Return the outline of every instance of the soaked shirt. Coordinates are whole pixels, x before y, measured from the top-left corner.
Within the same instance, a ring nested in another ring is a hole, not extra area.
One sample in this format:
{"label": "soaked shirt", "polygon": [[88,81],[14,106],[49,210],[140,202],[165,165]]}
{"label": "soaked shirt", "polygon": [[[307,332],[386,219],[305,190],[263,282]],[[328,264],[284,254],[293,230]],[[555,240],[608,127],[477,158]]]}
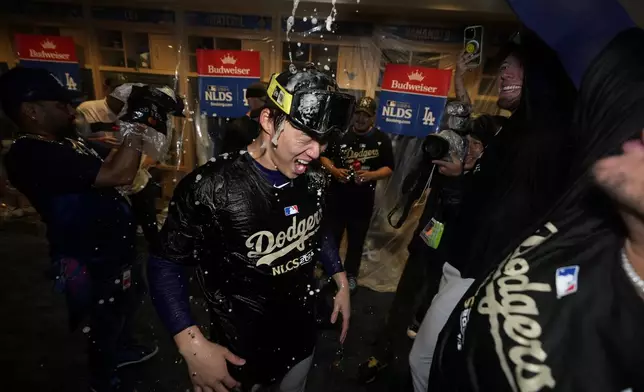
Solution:
{"label": "soaked shirt", "polygon": [[621,252],[626,237],[613,203],[595,189],[588,177],[588,169],[598,158],[618,153],[626,140],[641,137],[641,129],[644,124],[644,91],[639,87],[644,80],[641,64],[644,59],[644,30],[634,29],[619,35],[593,63],[584,75],[578,109],[579,144],[569,188],[545,219],[507,255],[482,279],[477,280],[459,302],[439,337],[430,374],[428,391],[512,391],[531,392],[546,391],[631,392],[644,390],[644,379],[640,370],[644,367],[644,332],[644,299],[625,272]]}
{"label": "soaked shirt", "polygon": [[[270,384],[281,379],[290,368],[312,354],[316,336],[314,305],[317,295],[313,271],[324,247],[321,223],[323,215],[323,191],[326,181],[322,172],[311,167],[306,174],[285,183],[265,173],[248,154],[224,154],[196,170],[183,179],[176,189],[161,236],[163,241],[160,257],[177,265],[198,267],[197,276],[209,305],[212,318],[212,340],[248,361],[241,367],[229,366],[232,377],[247,385]],[[151,281],[153,295],[157,297],[159,281],[154,275]],[[175,333],[182,329],[165,323]]]}
{"label": "soaked shirt", "polygon": [[54,261],[64,258],[71,258],[90,263],[111,265],[115,268],[133,260],[136,231],[130,206],[127,200],[114,188],[97,188],[93,185],[102,164],[101,155],[106,156],[110,150],[102,150],[98,147],[91,148],[82,142],[69,139],[57,142],[28,137],[21,137],[14,142],[5,158],[6,167],[10,182],[27,197],[46,225],[51,257]]}

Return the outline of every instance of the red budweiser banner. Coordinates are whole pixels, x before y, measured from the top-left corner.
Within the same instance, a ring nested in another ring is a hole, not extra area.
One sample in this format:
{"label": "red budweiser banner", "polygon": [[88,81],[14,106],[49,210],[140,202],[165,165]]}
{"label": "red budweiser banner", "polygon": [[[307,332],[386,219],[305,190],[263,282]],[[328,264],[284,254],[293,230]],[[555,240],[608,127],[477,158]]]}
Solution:
{"label": "red budweiser banner", "polygon": [[235,77],[260,78],[261,74],[261,70],[260,53],[255,51],[237,51],[215,50],[197,50],[197,62],[198,74],[201,76],[224,77]]}
{"label": "red budweiser banner", "polygon": [[52,36],[30,35],[17,34],[15,37],[15,45],[19,59],[24,60],[46,61],[65,62],[77,63],[78,61],[75,51],[75,45],[73,39],[69,37]]}
{"label": "red budweiser banner", "polygon": [[386,68],[384,75],[381,89],[394,92],[428,95],[440,97],[447,97],[450,87],[452,71],[404,65],[392,64],[388,64]]}

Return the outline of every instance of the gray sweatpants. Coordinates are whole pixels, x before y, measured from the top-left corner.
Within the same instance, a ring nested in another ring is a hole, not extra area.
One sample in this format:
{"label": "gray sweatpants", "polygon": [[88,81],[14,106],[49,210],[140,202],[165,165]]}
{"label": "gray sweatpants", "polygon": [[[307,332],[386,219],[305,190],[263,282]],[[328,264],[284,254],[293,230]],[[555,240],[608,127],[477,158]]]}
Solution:
{"label": "gray sweatpants", "polygon": [[270,387],[264,387],[257,385],[250,391],[254,392],[304,392],[308,374],[312,364],[313,359],[313,355],[311,355],[294,366],[284,377],[280,383]]}
{"label": "gray sweatpants", "polygon": [[461,278],[460,272],[448,263],[443,265],[443,274],[438,292],[434,298],[423,320],[416,337],[409,358],[413,383],[415,392],[427,392],[429,376],[433,356],[439,335],[458,302],[475,280]]}

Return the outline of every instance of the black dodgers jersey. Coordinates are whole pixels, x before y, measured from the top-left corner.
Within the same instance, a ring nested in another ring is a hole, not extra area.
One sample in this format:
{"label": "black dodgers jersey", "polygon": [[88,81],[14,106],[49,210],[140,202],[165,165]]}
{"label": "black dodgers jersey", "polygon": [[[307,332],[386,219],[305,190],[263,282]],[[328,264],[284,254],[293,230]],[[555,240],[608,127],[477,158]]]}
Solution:
{"label": "black dodgers jersey", "polygon": [[633,29],[620,33],[587,70],[580,91],[580,101],[577,108],[578,144],[569,188],[547,216],[531,235],[520,239],[514,249],[503,256],[497,266],[483,278],[476,281],[459,302],[439,337],[430,374],[429,391],[562,392],[644,392],[644,301],[623,268],[621,254],[626,235],[614,202],[593,186],[589,170],[597,159],[620,152],[625,140],[641,137],[644,120],[644,72],[641,65],[644,60],[644,30]]}
{"label": "black dodgers jersey", "polygon": [[[198,278],[209,304],[212,318],[212,340],[224,346],[247,361],[243,367],[229,365],[232,376],[245,385],[268,384],[280,379],[293,366],[312,354],[316,336],[314,305],[317,294],[314,284],[314,270],[320,248],[325,178],[322,173],[313,169],[284,186],[278,188],[270,184],[248,154],[231,155],[226,159],[218,158],[189,174],[178,187],[168,219],[191,219],[184,224],[166,223],[170,230],[165,236],[171,241],[169,259],[179,262],[198,266]],[[199,239],[193,247],[184,250],[181,243],[187,232],[190,237]],[[171,233],[173,227],[184,229],[184,233]]]}

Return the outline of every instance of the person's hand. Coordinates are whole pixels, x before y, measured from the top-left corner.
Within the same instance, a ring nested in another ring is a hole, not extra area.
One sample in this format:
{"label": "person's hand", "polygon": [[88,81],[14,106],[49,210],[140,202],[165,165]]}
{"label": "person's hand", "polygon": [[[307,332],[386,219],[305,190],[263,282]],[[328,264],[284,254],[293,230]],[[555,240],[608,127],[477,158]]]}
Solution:
{"label": "person's hand", "polygon": [[355,182],[359,184],[376,180],[376,175],[371,171],[361,170],[356,172],[355,181]]}
{"label": "person's hand", "polygon": [[334,309],[331,318],[331,323],[335,324],[340,313],[342,314],[342,328],[340,338],[340,342],[344,343],[348,332],[350,316],[351,312],[350,305],[350,291],[347,285],[343,285],[336,294],[334,300]]}
{"label": "person's hand", "polygon": [[445,176],[456,177],[462,174],[463,168],[463,164],[455,153],[452,153],[451,157],[451,161],[438,160],[434,160],[431,162],[439,167],[439,172]]}
{"label": "person's hand", "polygon": [[344,169],[334,168],[331,172],[331,173],[336,180],[342,183],[347,183],[349,180],[349,173],[348,169]]}
{"label": "person's hand", "polygon": [[455,76],[458,77],[462,78],[468,70],[468,69],[467,65],[468,61],[472,59],[472,55],[469,53],[465,51],[463,51],[457,58],[456,65],[456,69]]}
{"label": "person's hand", "polygon": [[186,344],[179,346],[180,353],[186,361],[195,392],[224,392],[237,387],[241,384],[230,376],[227,369],[227,361],[234,365],[241,366],[245,364],[245,360],[240,358],[232,353],[226,348],[208,341],[200,332],[194,334],[189,329],[179,334],[188,334],[189,337]]}
{"label": "person's hand", "polygon": [[596,183],[606,192],[619,203],[640,215],[644,215],[644,169],[644,132],[642,133],[639,140],[633,140],[626,142],[623,146],[623,154],[609,157],[600,160],[593,166],[593,175]]}
{"label": "person's hand", "polygon": [[119,140],[112,136],[108,135],[88,139],[91,141],[94,141],[103,143],[108,144],[114,146],[119,146],[120,144]]}
{"label": "person's hand", "polygon": [[469,62],[474,60],[480,56],[480,54],[471,54],[465,51],[464,51],[457,57],[456,67],[456,71],[455,75],[460,78],[463,78],[466,73],[470,68],[468,66]]}

